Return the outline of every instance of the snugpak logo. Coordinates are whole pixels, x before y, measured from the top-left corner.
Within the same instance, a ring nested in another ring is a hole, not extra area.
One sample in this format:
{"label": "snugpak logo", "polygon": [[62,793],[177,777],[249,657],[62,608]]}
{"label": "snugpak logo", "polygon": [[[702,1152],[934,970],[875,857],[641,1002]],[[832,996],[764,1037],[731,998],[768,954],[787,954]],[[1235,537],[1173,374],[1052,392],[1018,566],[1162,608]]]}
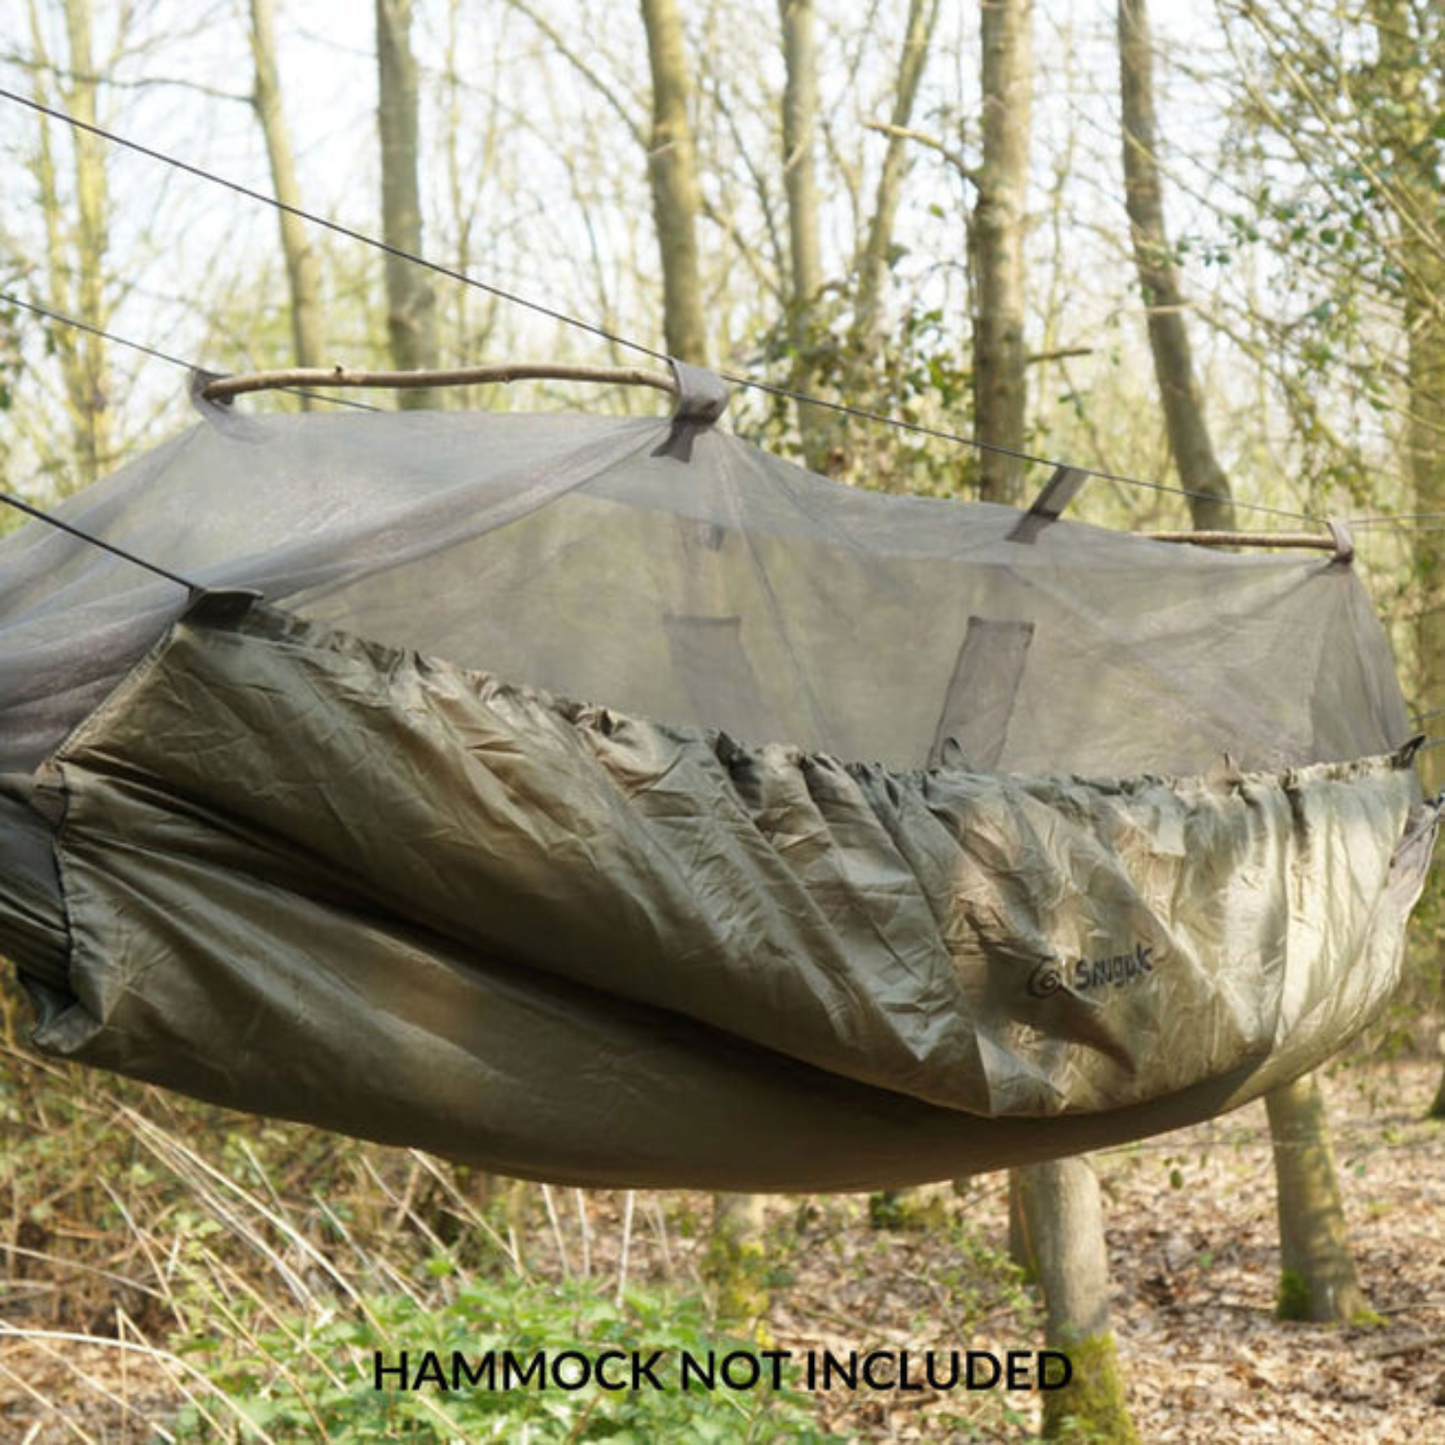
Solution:
{"label": "snugpak logo", "polygon": [[1029,994],[1037,998],[1047,998],[1064,989],[1076,993],[1086,993],[1092,990],[1130,985],[1154,971],[1153,948],[1137,944],[1132,952],[1095,959],[1059,960],[1051,959],[1041,962],[1031,973],[1027,987]]}

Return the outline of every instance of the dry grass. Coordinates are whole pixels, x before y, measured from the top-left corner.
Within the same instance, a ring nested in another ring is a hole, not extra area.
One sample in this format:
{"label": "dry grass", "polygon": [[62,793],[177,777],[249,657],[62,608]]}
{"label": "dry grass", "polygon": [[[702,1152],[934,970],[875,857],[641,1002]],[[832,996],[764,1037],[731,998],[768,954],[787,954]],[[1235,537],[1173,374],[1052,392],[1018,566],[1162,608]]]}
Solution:
{"label": "dry grass", "polygon": [[[338,1431],[328,1400],[369,1389],[363,1348],[338,1353],[330,1330],[351,1321],[393,1350],[430,1348],[428,1328],[479,1279],[543,1299],[584,1280],[625,1313],[636,1289],[694,1302],[706,1294],[700,1271],[708,1201],[703,1196],[570,1191],[488,1180],[428,1158],[235,1115],[34,1057],[16,1045],[12,1018],[0,1081],[0,1248],[0,1437],[16,1441],[327,1440],[386,1438]],[[1255,1110],[1103,1157],[1119,1334],[1140,1433],[1149,1440],[1444,1440],[1445,1251],[1438,1226],[1445,1193],[1445,1136],[1418,1116],[1435,1083],[1427,1065],[1351,1066],[1329,1082],[1341,1168],[1363,1280],[1385,1324],[1355,1332],[1280,1325],[1273,1320],[1274,1244],[1268,1138]],[[909,1234],[871,1230],[860,1199],[779,1200],[773,1208],[773,1291],[764,1340],[787,1350],[1033,1348],[1038,1344],[1034,1306],[1000,1262],[1004,1223],[1002,1180],[986,1179],[949,1204],[943,1226]],[[847,1439],[1028,1440],[1036,1418],[1036,1398],[833,1391],[809,1401],[817,1421]],[[298,1403],[284,1426],[245,1423],[256,1381]],[[448,1419],[438,1399],[420,1392],[413,1438],[448,1439]],[[734,1438],[772,1439],[753,1422]]]}

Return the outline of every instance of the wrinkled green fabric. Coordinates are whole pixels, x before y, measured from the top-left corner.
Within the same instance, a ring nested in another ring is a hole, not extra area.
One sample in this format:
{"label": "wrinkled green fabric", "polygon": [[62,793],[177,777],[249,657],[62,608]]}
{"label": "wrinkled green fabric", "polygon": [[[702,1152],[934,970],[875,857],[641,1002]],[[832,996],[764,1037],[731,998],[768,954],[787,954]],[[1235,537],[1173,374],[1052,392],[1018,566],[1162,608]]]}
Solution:
{"label": "wrinkled green fabric", "polygon": [[[0,539],[0,943],[39,1005],[41,1045],[202,1096],[555,1180],[748,1188],[858,1188],[955,1174],[1095,1147],[1204,1117],[1309,1069],[1369,1020],[1398,977],[1402,927],[1430,854],[1435,811],[1411,806],[1407,714],[1384,633],[1343,545],[1332,555],[1215,555],[1060,520],[1021,525],[1012,508],[847,488],[801,471],[714,426],[721,387],[684,370],[675,416],[615,418],[453,412],[263,415],[203,404],[199,424],[58,505],[70,533],[33,522]],[[229,589],[256,589],[280,612],[226,615]],[[179,576],[210,597],[156,654],[189,602]],[[117,546],[174,574],[153,573],[87,539]],[[1228,753],[1246,773],[1200,781]]]}
{"label": "wrinkled green fabric", "polygon": [[1426,867],[1434,824],[1402,756],[1206,780],[1007,777],[948,767],[895,771],[643,720],[362,641],[262,606],[237,615],[216,598],[181,623],[40,771],[36,805],[52,820],[70,941],[69,992],[46,991],[40,1046],[228,1104],[448,1154],[509,1173],[594,1183],[790,1188],[871,1188],[1079,1150],[1202,1117],[1314,1066],[1366,1023],[1396,984],[1405,921]]}

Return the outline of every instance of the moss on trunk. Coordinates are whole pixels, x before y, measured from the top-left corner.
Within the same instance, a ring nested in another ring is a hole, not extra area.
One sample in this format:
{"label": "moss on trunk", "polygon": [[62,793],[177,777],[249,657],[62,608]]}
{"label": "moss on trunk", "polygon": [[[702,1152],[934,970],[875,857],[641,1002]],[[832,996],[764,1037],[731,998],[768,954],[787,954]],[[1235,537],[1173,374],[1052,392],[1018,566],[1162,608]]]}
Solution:
{"label": "moss on trunk", "polygon": [[1042,1434],[1045,1439],[1064,1441],[1108,1441],[1112,1445],[1137,1445],[1139,1438],[1129,1417],[1115,1342],[1111,1331],[1068,1344],[1066,1350],[1073,1370],[1069,1384],[1044,1394]]}

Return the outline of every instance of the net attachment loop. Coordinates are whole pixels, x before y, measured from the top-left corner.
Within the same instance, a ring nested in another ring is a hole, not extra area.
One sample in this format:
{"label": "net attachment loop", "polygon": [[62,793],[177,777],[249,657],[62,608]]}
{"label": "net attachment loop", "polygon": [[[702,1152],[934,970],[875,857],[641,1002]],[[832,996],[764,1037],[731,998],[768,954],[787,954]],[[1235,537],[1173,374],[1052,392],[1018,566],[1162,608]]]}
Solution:
{"label": "net attachment loop", "polygon": [[717,422],[725,412],[731,397],[730,387],[719,375],[706,369],[674,360],[671,364],[674,372],[676,400],[673,413],[674,420],[711,425]]}
{"label": "net attachment loop", "polygon": [[[1332,551],[1334,563],[1348,567],[1355,557],[1354,540],[1348,525],[1341,520],[1329,519],[1325,523],[1328,533],[1260,533],[1198,530],[1149,532],[1135,534],[1150,540],[1212,547],[1257,547]],[[1033,544],[1043,531],[1060,518],[1090,475],[1088,471],[1060,464],[1008,534],[1006,540],[1024,544]]]}
{"label": "net attachment loop", "polygon": [[1020,518],[1008,535],[1007,540],[1024,544],[1032,544],[1044,529],[1059,518],[1088,478],[1089,472],[1065,465],[1060,465],[1054,471],[1029,508]]}
{"label": "net attachment loop", "polygon": [[726,410],[731,394],[729,388],[722,378],[708,370],[672,360],[676,386],[676,400],[668,435],[651,454],[686,463],[691,461],[694,442],[699,434],[711,428]]}

